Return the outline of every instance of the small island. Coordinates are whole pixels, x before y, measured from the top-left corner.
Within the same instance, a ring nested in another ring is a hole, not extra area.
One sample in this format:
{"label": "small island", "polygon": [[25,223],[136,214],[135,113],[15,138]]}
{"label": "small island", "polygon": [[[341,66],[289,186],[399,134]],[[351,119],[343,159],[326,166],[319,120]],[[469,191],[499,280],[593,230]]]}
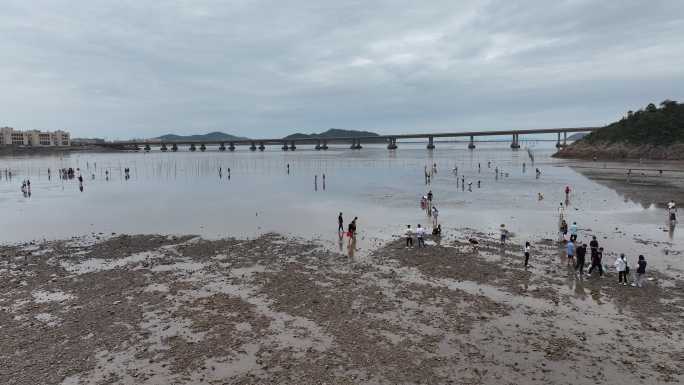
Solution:
{"label": "small island", "polygon": [[339,138],[356,138],[363,137],[361,138],[378,137],[379,134],[372,132],[355,130],[351,130],[339,129],[332,128],[324,132],[307,134],[299,133],[292,134],[283,138],[288,140],[293,139],[316,139]]}
{"label": "small island", "polygon": [[559,158],[604,159],[618,160],[623,159],[680,160],[684,160],[684,105],[671,100],[662,101],[659,107],[652,103],[637,111],[628,111],[626,116],[619,120],[585,136],[568,146],[562,148],[553,156]]}

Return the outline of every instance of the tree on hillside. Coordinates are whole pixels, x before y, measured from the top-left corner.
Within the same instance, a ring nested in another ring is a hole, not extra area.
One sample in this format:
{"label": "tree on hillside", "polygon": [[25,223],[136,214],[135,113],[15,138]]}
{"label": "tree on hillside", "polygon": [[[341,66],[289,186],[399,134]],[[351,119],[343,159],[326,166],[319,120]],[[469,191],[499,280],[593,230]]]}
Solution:
{"label": "tree on hillside", "polygon": [[645,144],[666,145],[678,142],[684,142],[684,105],[668,99],[660,103],[660,109],[653,103],[648,104],[644,110],[632,111],[627,111],[627,117],[609,125],[598,131],[586,136],[585,140],[591,143],[600,142],[614,143],[621,142],[640,145]]}

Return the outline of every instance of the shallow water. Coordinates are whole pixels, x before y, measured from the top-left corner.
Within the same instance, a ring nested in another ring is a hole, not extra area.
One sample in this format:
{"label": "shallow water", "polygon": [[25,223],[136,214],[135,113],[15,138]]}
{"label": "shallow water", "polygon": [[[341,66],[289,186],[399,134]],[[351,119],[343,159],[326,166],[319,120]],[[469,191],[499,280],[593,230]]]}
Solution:
{"label": "shallow water", "polygon": [[[210,238],[230,236],[251,237],[270,231],[317,239],[348,252],[346,239],[340,243],[337,234],[337,213],[344,212],[345,223],[358,215],[359,238],[355,248],[365,250],[402,232],[406,224],[429,226],[431,222],[419,208],[419,199],[429,188],[433,191],[444,230],[470,228],[495,235],[503,222],[514,235],[513,242],[557,237],[557,208],[567,184],[572,188],[567,218],[578,223],[581,239],[588,242],[588,234],[596,234],[608,253],[626,252],[630,259],[643,252],[654,265],[684,268],[683,256],[676,253],[684,244],[684,236],[680,230],[667,231],[665,211],[644,201],[634,202],[607,186],[593,181],[569,166],[580,163],[551,159],[552,143],[529,144],[537,162],[532,164],[525,150],[511,151],[505,143],[480,143],[475,151],[468,151],[463,143],[451,144],[437,143],[437,149],[431,152],[421,144],[401,144],[399,149],[393,153],[380,146],[367,146],[359,151],[340,147],[318,152],[302,146],[294,152],[284,152],[274,147],[262,153],[241,149],[232,153],[209,148],[206,152],[75,153],[62,155],[9,157],[0,158],[0,209],[3,226],[0,240],[4,242],[63,238],[95,232],[185,234],[197,234]],[[57,168],[80,168],[84,176],[84,192],[79,191],[78,181],[57,178]],[[423,180],[424,166],[437,163],[438,172],[428,187]],[[31,197],[24,197],[20,190],[21,181],[31,179]],[[455,165],[466,180],[466,189],[456,185]],[[495,178],[495,166],[510,176]],[[123,170],[126,166],[131,169],[130,179],[125,180]],[[535,179],[535,166],[542,170],[541,178]],[[5,169],[12,170],[13,179],[6,178]],[[537,200],[538,191],[544,194],[545,200]],[[472,192],[468,191],[467,182],[472,182]]]}

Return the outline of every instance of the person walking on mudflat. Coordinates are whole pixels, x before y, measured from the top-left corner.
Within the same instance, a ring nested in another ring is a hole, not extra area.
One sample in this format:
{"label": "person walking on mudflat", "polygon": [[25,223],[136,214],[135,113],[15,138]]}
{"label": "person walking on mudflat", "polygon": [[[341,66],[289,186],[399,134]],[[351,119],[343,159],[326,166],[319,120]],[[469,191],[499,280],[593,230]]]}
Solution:
{"label": "person walking on mudflat", "polygon": [[571,241],[575,242],[577,239],[578,231],[578,227],[576,223],[577,222],[573,222],[571,226],[570,224],[570,237]]}
{"label": "person walking on mudflat", "polygon": [[619,258],[617,258],[614,264],[618,272],[618,280],[619,278],[618,284],[627,285],[627,274],[628,268],[627,263],[625,259],[625,255],[624,254],[620,254]]}
{"label": "person walking on mudflat", "polygon": [[591,261],[591,266],[588,271],[587,273],[587,277],[591,277],[592,271],[596,268],[599,272],[599,276],[602,277],[603,273],[602,260],[603,248],[599,247],[595,254],[592,250]]}
{"label": "person walking on mudflat", "polygon": [[438,218],[439,212],[436,206],[432,206],[432,213],[433,227],[436,227],[438,224]]}
{"label": "person walking on mudflat", "polygon": [[525,259],[524,260],[524,265],[527,269],[530,256],[530,252],[531,246],[529,241],[526,241],[524,249],[524,255]]}
{"label": "person walking on mudflat", "polygon": [[419,249],[421,247],[425,247],[424,239],[425,233],[425,229],[419,224],[418,223],[416,230],[416,237]]}
{"label": "person walking on mudflat", "polygon": [[338,216],[338,232],[343,232],[344,230],[343,214],[341,211]]}
{"label": "person walking on mudflat", "polygon": [[577,259],[575,267],[575,269],[577,272],[578,279],[579,278],[583,277],[582,276],[585,263],[585,257],[587,248],[587,244],[583,244],[577,248],[576,253]]}
{"label": "person walking on mudflat", "polygon": [[637,265],[636,275],[634,281],[631,286],[633,286],[641,288],[643,285],[643,281],[645,276],[645,272],[646,266],[647,264],[643,255],[639,255]]}
{"label": "person walking on mudflat", "polygon": [[568,241],[568,242],[566,246],[567,262],[568,266],[573,265],[574,261],[575,253],[575,246],[572,240]]}
{"label": "person walking on mudflat", "polygon": [[505,226],[505,224],[501,224],[500,227],[500,241],[501,245],[505,245],[506,241],[508,237],[508,231]]}
{"label": "person walking on mudflat", "polygon": [[559,239],[561,242],[565,242],[568,230],[568,226],[566,221],[565,220],[561,220],[560,227],[560,234]]}
{"label": "person walking on mudflat", "polygon": [[349,239],[348,242],[348,247],[350,247],[355,240],[356,238],[356,229],[357,231],[356,225],[357,217],[355,217],[348,225],[348,232],[347,234]]}
{"label": "person walking on mudflat", "polygon": [[407,225],[407,229],[405,230],[406,246],[407,247],[412,247],[413,245],[413,240],[412,235],[413,237],[413,232],[411,228],[411,224]]}

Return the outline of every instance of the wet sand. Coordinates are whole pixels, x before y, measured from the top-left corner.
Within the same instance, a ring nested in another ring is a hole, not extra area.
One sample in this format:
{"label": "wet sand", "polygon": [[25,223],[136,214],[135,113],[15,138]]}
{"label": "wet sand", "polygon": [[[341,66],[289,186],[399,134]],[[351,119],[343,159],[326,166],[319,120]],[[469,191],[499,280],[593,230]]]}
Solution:
{"label": "wet sand", "polygon": [[[653,384],[682,382],[684,353],[684,271],[649,271],[646,288],[618,287],[616,273],[580,280],[567,269],[557,245],[548,239],[535,241],[530,269],[524,269],[519,245],[498,246],[491,235],[462,229],[423,249],[405,248],[402,239],[390,242],[367,254],[351,258],[325,248],[316,242],[270,234],[247,240],[237,239],[205,240],[194,236],[108,235],[0,247],[0,384],[359,384]],[[476,252],[466,240],[473,236],[481,241]]]}
{"label": "wet sand", "polygon": [[[684,166],[679,162],[674,162],[642,165],[644,164],[632,163],[614,164],[604,167],[600,164],[585,162],[571,168],[590,179],[614,190],[619,194],[632,201],[640,203],[643,207],[647,207],[654,203],[659,207],[664,208],[671,199],[677,202],[684,202]],[[660,173],[661,168],[664,172]],[[631,168],[632,172],[628,173]]]}

